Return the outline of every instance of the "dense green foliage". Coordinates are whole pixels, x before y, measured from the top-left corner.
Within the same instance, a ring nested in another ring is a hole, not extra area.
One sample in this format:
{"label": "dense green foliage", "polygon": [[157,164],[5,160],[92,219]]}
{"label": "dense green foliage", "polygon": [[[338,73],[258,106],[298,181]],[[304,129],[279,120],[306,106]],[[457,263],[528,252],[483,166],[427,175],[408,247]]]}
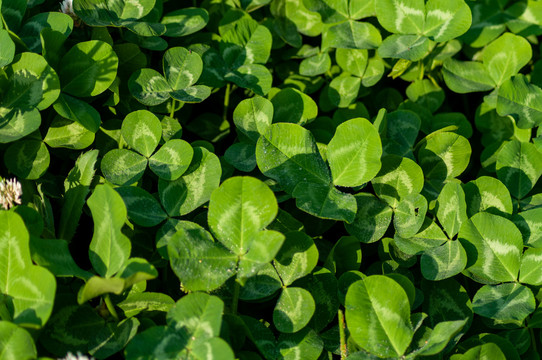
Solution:
{"label": "dense green foliage", "polygon": [[73,9],[54,0],[0,0],[0,243],[0,360],[49,359],[80,352],[97,358],[257,360],[302,359],[540,359],[542,317],[542,65],[539,37],[542,33],[542,0],[204,0],[73,0]]}

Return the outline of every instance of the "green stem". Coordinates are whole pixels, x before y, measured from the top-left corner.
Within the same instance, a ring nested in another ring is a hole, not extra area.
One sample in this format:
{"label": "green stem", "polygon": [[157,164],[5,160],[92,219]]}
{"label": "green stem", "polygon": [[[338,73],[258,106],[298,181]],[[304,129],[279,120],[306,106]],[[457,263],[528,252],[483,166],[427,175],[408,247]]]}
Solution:
{"label": "green stem", "polygon": [[230,97],[231,91],[231,85],[229,82],[226,86],[224,99],[223,116],[223,120],[226,121],[227,121],[228,110]]}
{"label": "green stem", "polygon": [[1,19],[5,30],[7,30],[9,33],[9,28],[2,14],[0,14]]}
{"label": "green stem", "polygon": [[110,298],[110,294],[106,294],[104,299],[105,301],[106,306],[111,315],[115,318],[115,320],[119,321],[119,317],[112,302]]}
{"label": "green stem", "polygon": [[239,296],[240,292],[240,285],[238,281],[235,281],[234,290],[234,292],[232,300],[231,310],[233,315],[236,315],[237,313]]}
{"label": "green stem", "polygon": [[347,346],[345,336],[345,327],[346,327],[343,310],[339,309],[338,312],[339,327],[340,341],[340,352],[341,360],[345,360],[347,357]]}
{"label": "green stem", "polygon": [[175,109],[177,104],[177,100],[176,99],[172,99],[170,114],[171,119],[172,118],[174,117]]}

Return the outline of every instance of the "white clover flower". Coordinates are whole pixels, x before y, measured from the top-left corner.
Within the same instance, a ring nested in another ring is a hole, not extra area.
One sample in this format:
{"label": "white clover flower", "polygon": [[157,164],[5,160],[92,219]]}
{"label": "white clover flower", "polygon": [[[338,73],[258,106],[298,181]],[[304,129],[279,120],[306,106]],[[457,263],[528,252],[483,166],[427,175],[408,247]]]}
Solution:
{"label": "white clover flower", "polygon": [[68,15],[72,17],[74,17],[76,16],[73,9],[73,0],[63,0],[60,4],[60,8],[63,13]]}
{"label": "white clover flower", "polygon": [[77,354],[75,355],[70,352],[69,352],[65,355],[67,356],[58,360],[94,360],[94,358],[88,358],[88,357],[83,355],[79,352],[75,353]]}
{"label": "white clover flower", "polygon": [[21,204],[21,200],[20,198],[22,194],[22,189],[21,184],[14,178],[10,180],[0,179],[0,204],[6,211],[17,204]]}

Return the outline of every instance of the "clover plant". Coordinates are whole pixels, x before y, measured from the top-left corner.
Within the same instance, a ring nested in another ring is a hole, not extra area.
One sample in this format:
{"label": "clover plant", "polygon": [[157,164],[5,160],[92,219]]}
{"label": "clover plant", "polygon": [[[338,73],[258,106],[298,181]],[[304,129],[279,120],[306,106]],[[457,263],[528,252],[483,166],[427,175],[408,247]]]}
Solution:
{"label": "clover plant", "polygon": [[0,0],[0,269],[0,359],[239,359],[243,360],[480,359],[540,359],[542,344],[542,62],[541,58],[542,2],[537,0],[141,0]]}

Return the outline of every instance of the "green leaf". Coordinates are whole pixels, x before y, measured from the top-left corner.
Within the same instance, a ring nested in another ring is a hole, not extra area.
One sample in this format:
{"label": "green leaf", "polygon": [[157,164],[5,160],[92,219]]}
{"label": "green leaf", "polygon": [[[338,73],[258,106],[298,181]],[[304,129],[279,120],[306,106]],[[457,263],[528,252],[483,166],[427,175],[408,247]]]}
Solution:
{"label": "green leaf", "polygon": [[[236,68],[242,65],[253,64],[265,64],[269,57],[272,44],[272,36],[270,31],[265,26],[260,25],[247,14],[232,10],[225,15],[221,22],[221,26],[219,26],[219,32],[221,36],[220,49],[221,54],[227,65],[232,68]],[[229,17],[235,17],[235,19]]]}
{"label": "green leaf", "polygon": [[424,36],[414,35],[392,34],[383,41],[378,50],[378,56],[385,58],[396,58],[414,61],[422,60],[430,52],[431,42],[428,38]]}
{"label": "green leaf", "polygon": [[158,72],[152,69],[143,68],[136,71],[131,75],[128,81],[128,87],[130,92],[138,101],[147,106],[154,106],[159,105],[166,101],[171,97],[169,95],[172,90],[166,79]]}
{"label": "green leaf", "polygon": [[50,28],[44,28],[39,35],[40,41],[41,39],[40,45],[42,48],[41,52],[51,67],[58,68],[61,58],[65,53],[64,49],[64,45],[68,37],[61,32],[54,30]]}
{"label": "green leaf", "polygon": [[444,61],[442,71],[443,77],[446,84],[451,90],[457,93],[466,93],[492,90],[496,85],[494,81],[491,77],[486,67],[482,63],[471,61],[460,61],[450,58]]}
{"label": "green leaf", "polygon": [[434,281],[438,281],[449,278],[458,274],[465,269],[467,262],[467,253],[459,241],[451,241],[451,240],[444,243],[443,245],[426,250],[422,255],[420,261],[421,271],[424,278]]}
{"label": "green leaf", "polygon": [[461,226],[464,221],[467,220],[467,207],[465,193],[459,184],[452,182],[445,184],[440,193],[437,200],[437,218],[451,240],[458,232]]}
{"label": "green leaf", "polygon": [[124,351],[126,359],[131,360],[140,359],[165,358],[177,358],[183,356],[187,356],[185,348],[188,342],[187,334],[175,332],[164,326],[153,326],[137,334],[127,346]]}
{"label": "green leaf", "polygon": [[124,291],[125,287],[125,280],[118,278],[103,278],[98,276],[94,276],[89,279],[86,282],[81,288],[77,296],[78,303],[81,305],[92,299],[105,294],[113,294],[120,295]]}
{"label": "green leaf", "polygon": [[75,45],[62,57],[59,75],[61,82],[63,91],[71,95],[82,97],[95,96],[100,94],[106,90],[112,83],[116,77],[118,64],[118,58],[112,47],[103,41],[95,40],[81,42]]}
{"label": "green leaf", "polygon": [[42,342],[41,343],[49,352],[61,357],[69,351],[87,351],[89,343],[105,325],[105,321],[92,307],[87,304],[80,306],[71,304],[64,306],[55,313],[51,318],[45,330],[40,337]]}
{"label": "green leaf", "polygon": [[166,320],[169,327],[178,330],[188,331],[192,336],[196,338],[200,341],[206,340],[210,338],[219,336],[222,322],[222,316],[224,309],[224,303],[220,298],[199,292],[190,294],[181,298],[168,312]]}
{"label": "green leaf", "polygon": [[137,151],[146,157],[149,157],[154,151],[160,140],[162,132],[162,127],[158,118],[152,113],[146,110],[133,111],[127,115],[122,123],[121,134],[131,148]]}
{"label": "green leaf", "polygon": [[294,360],[299,359],[301,353],[304,360],[317,360],[322,352],[324,347],[324,343],[317,333],[313,330],[307,327],[293,334],[281,333],[278,339],[277,347],[282,359],[287,360]]}
{"label": "green leaf", "polygon": [[123,21],[121,24],[134,33],[142,37],[146,37],[150,38],[154,37],[156,39],[163,40],[157,36],[159,36],[165,33],[166,29],[165,25],[158,23],[151,23],[140,21]]}
{"label": "green leaf", "polygon": [[409,34],[422,34],[424,30],[424,26],[426,18],[424,2],[423,0],[385,0],[381,1],[375,1],[376,9],[376,14],[379,22],[383,28],[392,33]]}
{"label": "green leaf", "polygon": [[270,7],[271,11],[275,17],[283,18],[287,21],[291,21],[299,33],[308,36],[319,36],[323,29],[322,17],[319,14],[309,10],[303,0],[281,0],[271,2]]}
{"label": "green leaf", "polygon": [[154,266],[149,263],[146,259],[135,257],[128,259],[123,269],[116,274],[116,278],[122,278],[124,281],[124,289],[128,288],[139,282],[149,280],[155,279],[158,275],[158,273]]}
{"label": "green leaf", "polygon": [[513,322],[519,325],[529,315],[534,312],[536,304],[534,296],[530,289],[520,284],[514,283],[506,283],[497,285],[486,285],[478,290],[473,299],[473,310],[476,314],[499,321],[508,322]]}
{"label": "green leaf", "polygon": [[0,221],[3,225],[0,228],[0,273],[0,292],[6,296],[9,318],[13,323],[33,328],[40,328],[46,323],[52,312],[56,289],[56,282],[54,277],[49,271],[42,267],[33,265],[30,254],[29,245],[29,234],[21,217],[14,212],[0,211]]}
{"label": "green leaf", "polygon": [[238,130],[255,142],[256,142],[261,135],[265,134],[272,122],[274,110],[273,104],[265,98],[258,96],[256,96],[251,98],[243,100],[238,104],[233,113],[233,120]]}
{"label": "green leaf", "polygon": [[173,139],[166,142],[149,160],[149,166],[152,171],[162,179],[171,181],[177,179],[188,169],[193,157],[194,151],[190,144],[183,140],[179,139]]}
{"label": "green leaf", "polygon": [[7,112],[13,109],[19,109],[19,111],[29,111],[36,107],[41,111],[53,104],[60,94],[60,83],[57,74],[53,68],[49,66],[47,62],[42,56],[33,53],[25,52],[15,56],[12,63],[3,69],[7,78],[7,82],[3,84],[3,95],[0,104],[0,114],[4,117]]}
{"label": "green leaf", "polygon": [[128,0],[113,1],[109,0],[79,0],[74,3],[74,8],[76,15],[89,25],[96,26],[119,25],[122,20],[128,20],[141,19],[151,11],[155,5],[155,0],[143,0],[135,3]]}
{"label": "green leaf", "polygon": [[429,0],[426,5],[426,15],[423,34],[438,42],[444,42],[455,38],[465,33],[470,28],[472,20],[471,10],[464,0]]}
{"label": "green leaf", "polygon": [[315,305],[314,300],[310,292],[302,288],[292,287],[284,288],[279,298],[273,311],[273,323],[277,329],[282,333],[295,333],[305,327],[313,316],[315,309]]}
{"label": "green leaf", "polygon": [[379,198],[387,203],[390,207],[395,208],[401,200],[408,195],[420,193],[423,187],[424,177],[421,167],[410,159],[401,157],[394,155],[387,155],[382,158],[382,166],[376,177],[371,181],[376,194]]}
{"label": "green leaf", "polygon": [[144,189],[132,186],[128,186],[115,188],[115,189],[121,196],[126,206],[128,218],[136,224],[141,226],[148,227],[156,226],[157,225],[167,218],[167,216],[156,199]]}
{"label": "green leaf", "polygon": [[65,148],[77,150],[85,149],[94,142],[95,137],[94,133],[90,131],[78,122],[75,122],[58,116],[55,117],[50,125],[43,141],[53,148]]}
{"label": "green leaf", "polygon": [[74,167],[69,173],[64,182],[64,187],[65,193],[64,198],[58,231],[58,236],[63,239],[70,241],[75,233],[89,189],[95,173],[95,164],[97,160],[98,150],[92,150],[83,154],[77,159]]}
{"label": "green leaf", "polygon": [[30,248],[32,259],[35,263],[49,270],[54,275],[58,277],[75,276],[84,280],[91,278],[94,274],[81,269],[75,262],[68,248],[68,244],[65,240],[49,239],[40,239],[31,235],[30,242]]}
{"label": "green leaf", "polygon": [[439,322],[431,332],[429,338],[425,341],[425,345],[414,353],[424,356],[431,355],[435,355],[443,351],[450,341],[467,323],[467,319],[464,320],[454,321]]}
{"label": "green leaf", "polygon": [[256,166],[255,148],[255,144],[248,144],[243,142],[239,142],[232,145],[228,148],[224,154],[224,159],[238,170],[246,172],[250,172],[254,170]]}
{"label": "green leaf", "polygon": [[343,21],[349,17],[348,10],[348,2],[340,0],[330,0],[326,1],[320,0],[306,0],[302,3],[310,10],[319,13],[324,23],[335,23]]}
{"label": "green leaf", "polygon": [[425,299],[423,303],[423,311],[427,313],[430,326],[436,326],[439,322],[468,319],[467,325],[463,329],[454,339],[455,344],[469,328],[473,316],[470,298],[466,291],[460,283],[454,279],[447,279],[436,282],[432,281],[422,280],[421,289],[425,295]]}
{"label": "green leaf", "polygon": [[8,31],[1,29],[0,32],[0,68],[10,64],[13,60],[15,55],[15,44],[11,39],[9,35]]}
{"label": "green leaf", "polygon": [[240,299],[249,301],[263,299],[273,295],[280,289],[282,285],[281,280],[274,267],[270,262],[266,262],[257,273],[253,274],[248,278],[246,280],[240,290]]}
{"label": "green leaf", "polygon": [[353,270],[359,270],[362,258],[362,252],[360,246],[360,242],[355,236],[342,236],[334,245],[325,261],[324,266],[326,268],[336,275],[337,279],[345,272]]}
{"label": "green leaf", "polygon": [[470,349],[462,355],[460,359],[463,360],[505,360],[506,358],[499,346],[493,343],[488,343],[476,346]]}
{"label": "green leaf", "polygon": [[415,235],[409,238],[403,238],[396,233],[394,237],[394,244],[404,253],[410,255],[415,255],[433,248],[440,246],[448,240],[446,236],[438,225],[428,217],[426,217],[420,231]]}
{"label": "green leaf", "polygon": [[73,29],[74,23],[73,19],[68,15],[61,12],[42,12],[35,15],[26,21],[18,33],[20,38],[28,47],[31,52],[42,53],[42,45],[40,39],[40,34],[43,29],[51,29],[62,34],[66,37],[70,35]]}
{"label": "green leaf", "polygon": [[414,333],[410,320],[410,304],[404,289],[395,281],[388,277],[379,275],[374,275],[356,282],[349,287],[346,297],[346,321],[352,337],[361,347],[372,354],[382,357],[394,357],[403,355],[411,341]]}
{"label": "green leaf", "polygon": [[507,32],[489,44],[483,51],[483,62],[487,69],[489,74],[497,86],[501,85],[512,76],[517,74],[530,60],[532,56],[531,44],[525,38]]}
{"label": "green leaf", "polygon": [[40,113],[37,108],[33,108],[30,110],[12,109],[4,108],[0,106],[0,143],[7,143],[15,141],[33,132],[38,129],[41,123],[41,118]]}
{"label": "green leaf", "polygon": [[366,87],[371,87],[378,83],[384,74],[385,65],[383,60],[377,55],[376,55],[369,59],[367,67],[362,79],[362,85]]}
{"label": "green leaf", "polygon": [[345,71],[350,73],[355,76],[363,77],[367,67],[369,58],[368,57],[368,51],[365,49],[336,49],[335,56],[337,64]]}
{"label": "green leaf", "polygon": [[521,232],[522,233],[524,245],[533,247],[538,248],[542,247],[542,208],[534,208],[526,211],[522,211],[514,215],[511,219]]}
{"label": "green leaf", "polygon": [[114,184],[123,185],[129,185],[135,183],[142,177],[147,165],[147,159],[143,156],[136,153],[130,150],[124,149],[114,149],[106,153],[101,162],[101,170],[106,179]]}
{"label": "green leaf", "polygon": [[469,141],[461,135],[450,132],[440,132],[427,137],[425,141],[418,151],[417,156],[421,167],[426,178],[438,180],[443,180],[453,178],[459,176],[467,167],[470,161],[471,149]]}
{"label": "green leaf", "polygon": [[161,24],[166,25],[166,31],[163,36],[176,37],[187,36],[204,28],[207,24],[209,20],[209,13],[203,8],[190,7],[176,10],[169,12],[162,17]]}
{"label": "green leaf", "polygon": [[237,280],[242,284],[256,273],[265,267],[265,265],[272,261],[282,246],[284,239],[284,235],[276,231],[268,230],[263,230],[254,235],[250,248],[246,254],[239,256],[238,273]]}
{"label": "green leaf", "polygon": [[299,74],[307,76],[315,76],[320,75],[326,73],[330,69],[331,65],[331,58],[327,52],[323,52],[304,59],[300,64],[299,70]]}
{"label": "green leaf", "polygon": [[94,133],[98,132],[101,124],[101,117],[99,112],[93,107],[86,102],[62,93],[53,105],[54,109],[60,116],[78,123],[88,130]]}
{"label": "green leaf", "polygon": [[185,89],[190,86],[196,83],[200,76],[203,68],[203,63],[200,56],[196,52],[192,52],[182,47],[172,47],[167,50],[164,55],[163,60],[164,74],[169,84],[173,91]]}
{"label": "green leaf", "polygon": [[536,85],[530,84],[527,78],[523,74],[518,74],[503,82],[498,91],[497,102],[497,111],[500,116],[511,115],[517,122],[517,127],[529,129],[536,126],[541,123],[542,113],[542,89]]}
{"label": "green leaf", "polygon": [[426,198],[419,194],[412,194],[403,198],[398,204],[394,212],[395,213],[394,220],[394,225],[396,232],[399,236],[407,238],[416,235],[422,226],[424,222],[428,206]]}
{"label": "green leaf", "polygon": [[203,85],[195,85],[179,90],[175,90],[170,93],[170,96],[174,99],[184,102],[191,103],[196,103],[201,102],[211,95],[211,88]]}
{"label": "green leaf", "polygon": [[375,0],[371,0],[364,2],[349,2],[349,10],[350,18],[355,19],[359,19],[375,15]]}
{"label": "green leaf", "polygon": [[310,321],[308,326],[314,330],[320,332],[329,325],[332,320],[336,318],[337,313],[339,309],[340,304],[338,296],[338,283],[336,277],[332,272],[325,268],[316,267],[312,273],[302,278],[295,282],[296,286],[302,287],[310,292],[315,302],[316,306],[314,314]]}
{"label": "green leaf", "polygon": [[420,80],[416,80],[408,86],[406,90],[406,94],[410,100],[423,106],[427,108],[432,112],[437,111],[444,101],[445,95],[443,89],[432,81],[428,79],[424,79]]}
{"label": "green leaf", "polygon": [[521,252],[523,245],[521,233],[511,221],[499,216],[483,212],[475,215],[468,220],[464,222],[460,230],[458,237],[466,251],[468,257],[467,274],[480,282],[488,284],[509,281],[516,281],[520,266]]}
{"label": "green leaf", "polygon": [[168,249],[168,255],[172,269],[180,280],[184,289],[192,291],[211,291],[219,287],[228,279],[236,273],[237,256],[229,251],[221,244],[214,241],[210,233],[198,225],[194,224],[187,228],[181,229],[174,234],[169,240],[167,245]]}
{"label": "green leaf", "polygon": [[296,200],[296,206],[312,215],[325,219],[333,219],[350,223],[354,220],[357,210],[356,200],[352,194],[345,193],[338,190],[329,184],[317,183],[302,181],[293,190],[292,195]]}
{"label": "green leaf", "polygon": [[529,248],[524,251],[521,261],[519,282],[531,285],[538,286],[542,285],[542,275],[541,268],[542,252],[542,248]]}
{"label": "green leaf", "polygon": [[463,190],[465,191],[465,198],[468,200],[467,205],[467,214],[469,217],[479,212],[487,212],[505,217],[513,212],[513,206],[511,197],[509,192],[505,185],[502,182],[495,178],[486,176],[482,176],[474,180],[473,180],[463,186]]}
{"label": "green leaf", "polygon": [[0,359],[4,360],[17,359],[35,359],[37,356],[37,351],[32,336],[24,329],[8,321],[0,321]]}
{"label": "green leaf", "polygon": [[89,248],[89,257],[93,267],[100,276],[108,278],[118,272],[125,264],[131,252],[131,242],[121,231],[127,217],[127,211],[121,196],[109,185],[98,185],[87,201],[87,204],[91,211],[94,224],[94,233]]}
{"label": "green leaf", "polygon": [[50,163],[50,156],[46,146],[42,141],[34,140],[21,140],[10,145],[6,150],[4,154],[4,161],[9,170],[19,177],[25,179],[34,180],[40,178],[48,168]]}
{"label": "green leaf", "polygon": [[194,155],[191,163],[189,167],[178,180],[168,181],[160,179],[158,183],[158,188],[160,200],[167,213],[171,216],[180,216],[185,215],[193,211],[209,201],[211,194],[219,185],[222,172],[220,162],[217,156],[213,153],[201,147],[193,147]]}
{"label": "green leaf", "polygon": [[356,216],[353,222],[344,224],[345,227],[349,234],[354,235],[361,243],[371,243],[380,240],[387,230],[392,218],[392,210],[388,205],[371,194],[361,192],[355,195],[354,195],[357,205],[357,211]]}
{"label": "green leaf", "polygon": [[[318,113],[318,107],[312,98],[298,90],[288,87],[278,92],[271,100],[274,109],[273,122],[279,122],[294,123],[300,125],[304,125],[313,121],[316,117]],[[266,132],[260,132],[263,136]]]}
{"label": "green leaf", "polygon": [[296,231],[286,233],[284,243],[274,260],[273,264],[280,277],[284,286],[289,286],[296,280],[310,273],[316,265],[318,260],[318,251],[311,237],[302,232]]}
{"label": "green leaf", "polygon": [[266,134],[258,139],[256,150],[256,157],[259,168],[265,175],[276,180],[287,192],[291,193],[301,180],[312,183],[328,184],[332,181],[329,170],[318,151],[315,141],[310,132],[297,124],[283,123],[278,123],[270,126]]}
{"label": "green leaf", "polygon": [[250,248],[255,236],[263,229],[273,221],[277,214],[278,210],[277,202],[273,193],[266,184],[256,178],[248,177],[234,177],[227,180],[217,189],[212,193],[209,205],[208,219],[209,227],[219,241],[234,253],[240,256],[246,253]]}
{"label": "green leaf", "polygon": [[153,311],[167,312],[172,308],[175,303],[173,299],[167,295],[162,293],[146,292],[138,293],[131,294],[123,301],[117,304],[118,307],[123,310],[125,316],[129,318],[143,312],[143,314]]}
{"label": "green leaf", "polygon": [[382,41],[381,34],[375,26],[369,23],[348,20],[339,24],[330,27],[322,34],[322,51],[331,48],[364,49],[374,49],[380,46]]}
{"label": "green leaf", "polygon": [[335,106],[342,108],[348,107],[350,105],[356,100],[360,88],[361,80],[357,77],[351,76],[347,74],[341,74],[330,82],[328,89],[328,97],[331,103]]}
{"label": "green leaf", "polygon": [[513,196],[518,199],[525,197],[537,182],[542,173],[542,162],[539,160],[542,155],[537,149],[535,145],[531,143],[518,141],[514,139],[503,146],[498,155],[496,164],[497,176],[505,185]]}
{"label": "green leaf", "polygon": [[244,88],[251,90],[258,95],[263,96],[267,94],[271,89],[272,82],[273,78],[267,67],[259,64],[245,64],[238,68],[225,74],[224,79]]}
{"label": "green leaf", "polygon": [[107,323],[96,336],[89,345],[89,354],[98,359],[105,359],[125,348],[127,344],[136,334],[140,324],[139,320],[135,318],[131,318],[129,319],[125,319],[118,323]]}

